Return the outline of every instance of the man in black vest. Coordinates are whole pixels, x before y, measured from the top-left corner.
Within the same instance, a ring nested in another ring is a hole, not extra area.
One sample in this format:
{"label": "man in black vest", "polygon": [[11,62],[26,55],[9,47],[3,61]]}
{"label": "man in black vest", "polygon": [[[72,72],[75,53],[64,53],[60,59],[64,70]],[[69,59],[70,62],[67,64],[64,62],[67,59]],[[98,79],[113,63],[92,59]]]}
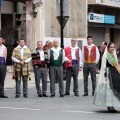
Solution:
{"label": "man in black vest", "polygon": [[[43,50],[43,45],[41,41],[38,41],[37,44],[37,48],[33,54],[32,52],[32,62],[34,67],[35,79],[36,88],[38,96],[39,97],[48,97],[47,93],[46,95],[47,85],[47,76],[48,70],[46,62],[45,54]],[[42,79],[42,89],[41,91],[40,83],[40,79]]]}

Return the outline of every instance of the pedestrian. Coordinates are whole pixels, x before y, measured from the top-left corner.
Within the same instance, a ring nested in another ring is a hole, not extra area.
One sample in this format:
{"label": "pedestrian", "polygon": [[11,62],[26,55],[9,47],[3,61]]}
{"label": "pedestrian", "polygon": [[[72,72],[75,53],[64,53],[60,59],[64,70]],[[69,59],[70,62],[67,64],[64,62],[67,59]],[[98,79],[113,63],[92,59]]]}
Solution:
{"label": "pedestrian", "polygon": [[[32,61],[34,70],[35,78],[36,89],[37,91],[38,97],[48,97],[47,93],[46,95],[47,87],[47,75],[48,73],[47,64],[44,51],[43,50],[43,45],[41,41],[38,41],[37,43],[37,47],[34,52],[33,54],[32,52]],[[40,81],[42,78],[42,91],[40,85]]]}
{"label": "pedestrian", "polygon": [[88,79],[89,73],[91,74],[92,86],[92,94],[94,97],[94,93],[96,85],[96,64],[97,64],[99,60],[99,55],[100,57],[99,52],[97,46],[96,47],[93,43],[93,39],[92,36],[88,36],[87,39],[87,45],[83,46],[83,51],[82,49],[83,57],[84,64],[83,69],[84,84],[84,95],[82,96],[88,96]]}
{"label": "pedestrian", "polygon": [[3,40],[2,36],[1,38],[0,36],[0,98],[8,98],[8,96],[5,96],[4,89],[4,83],[6,75],[6,71],[7,67],[6,64],[7,52],[7,48],[2,44]]}
{"label": "pedestrian", "polygon": [[[49,80],[50,78],[50,64],[48,60],[48,52],[53,46],[53,42],[50,42],[50,40],[47,40],[45,46],[44,44],[43,49],[44,51],[47,64],[48,71],[49,75]],[[49,81],[48,80],[48,82],[49,82]]]}
{"label": "pedestrian", "polygon": [[71,41],[71,46],[68,46],[64,48],[65,52],[65,61],[66,77],[66,82],[65,95],[70,95],[70,90],[71,78],[73,75],[73,83],[74,81],[73,86],[74,84],[73,91],[75,96],[79,96],[78,83],[78,73],[80,69],[81,71],[83,63],[82,62],[82,54],[81,49],[77,46],[77,42],[76,38],[72,38]]}
{"label": "pedestrian", "polygon": [[43,50],[46,51],[47,51],[53,47],[53,43],[48,40],[47,40],[45,45],[43,46]]}
{"label": "pedestrian", "polygon": [[105,41],[101,43],[100,51],[102,54],[103,55],[106,47],[107,45],[107,41],[106,43]]}
{"label": "pedestrian", "polygon": [[53,42],[53,48],[50,49],[48,53],[48,58],[50,62],[50,88],[51,96],[49,97],[55,97],[55,84],[56,78],[58,79],[59,83],[59,91],[60,97],[64,97],[64,91],[63,76],[63,64],[65,57],[64,50],[60,47],[59,46],[59,42],[56,38]]}
{"label": "pedestrian", "polygon": [[6,46],[5,39],[2,38],[2,43],[5,47]]}
{"label": "pedestrian", "polygon": [[100,74],[98,81],[97,87],[96,88],[94,100],[93,104],[98,106],[102,106],[107,107],[108,111],[113,112],[117,112],[114,107],[120,107],[120,71],[118,67],[118,61],[116,53],[115,46],[113,42],[110,42],[106,48],[102,58],[102,64]]}
{"label": "pedestrian", "polygon": [[20,97],[21,91],[21,79],[22,77],[23,85],[23,95],[26,99],[28,96],[28,79],[30,79],[30,65],[31,57],[31,53],[29,49],[25,44],[25,40],[24,39],[20,39],[19,41],[19,45],[15,48],[14,49],[12,55],[12,61],[14,62],[13,75],[13,79],[15,79],[16,85],[16,96],[14,97],[18,98]]}

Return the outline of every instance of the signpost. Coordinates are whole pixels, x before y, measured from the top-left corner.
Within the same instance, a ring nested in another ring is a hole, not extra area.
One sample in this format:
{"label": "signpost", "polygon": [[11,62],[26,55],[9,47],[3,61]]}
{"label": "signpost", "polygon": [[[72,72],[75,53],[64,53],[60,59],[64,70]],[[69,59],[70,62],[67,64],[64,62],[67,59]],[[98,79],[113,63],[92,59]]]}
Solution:
{"label": "signpost", "polygon": [[58,16],[57,14],[57,19],[60,24],[61,28],[61,48],[64,48],[64,43],[63,38],[64,40],[63,31],[63,30],[69,18],[69,16],[65,14],[67,13],[68,15],[68,12],[66,8],[67,8],[68,0],[57,0],[57,12]]}

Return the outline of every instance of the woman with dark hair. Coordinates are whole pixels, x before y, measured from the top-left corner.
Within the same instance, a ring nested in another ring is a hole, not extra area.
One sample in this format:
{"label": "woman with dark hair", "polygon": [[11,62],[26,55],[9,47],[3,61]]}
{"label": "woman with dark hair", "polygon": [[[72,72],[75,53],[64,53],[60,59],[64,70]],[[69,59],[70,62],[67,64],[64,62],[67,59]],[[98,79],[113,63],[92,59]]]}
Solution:
{"label": "woman with dark hair", "polygon": [[94,105],[103,106],[107,107],[108,111],[113,112],[117,112],[114,107],[120,107],[120,71],[118,67],[118,63],[115,47],[114,43],[110,42],[106,48],[102,58],[102,64],[100,74],[98,81],[98,82],[95,93],[94,101],[93,103]]}

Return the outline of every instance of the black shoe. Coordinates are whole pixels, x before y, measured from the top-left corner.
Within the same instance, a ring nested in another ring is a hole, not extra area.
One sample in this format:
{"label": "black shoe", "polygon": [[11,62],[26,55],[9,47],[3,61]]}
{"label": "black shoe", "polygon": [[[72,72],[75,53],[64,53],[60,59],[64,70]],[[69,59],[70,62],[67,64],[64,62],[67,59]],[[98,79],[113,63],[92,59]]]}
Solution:
{"label": "black shoe", "polygon": [[51,94],[50,98],[51,97],[55,97],[55,94]]}
{"label": "black shoe", "polygon": [[86,93],[82,96],[88,96],[88,93]]}
{"label": "black shoe", "polygon": [[28,98],[28,95],[26,94],[23,96],[26,98]]}
{"label": "black shoe", "polygon": [[20,96],[21,95],[16,95],[15,98],[19,98]]}
{"label": "black shoe", "polygon": [[108,106],[107,108],[109,112],[114,113],[118,112],[117,111],[117,109],[116,111],[114,107],[110,107]]}
{"label": "black shoe", "polygon": [[50,97],[48,95],[44,94],[43,93],[43,97]]}
{"label": "black shoe", "polygon": [[69,92],[65,92],[65,95],[70,95],[70,93]]}
{"label": "black shoe", "polygon": [[73,94],[78,97],[80,95],[77,93]]}
{"label": "black shoe", "polygon": [[60,94],[60,97],[64,97],[64,94]]}
{"label": "black shoe", "polygon": [[42,94],[38,94],[38,97],[43,97],[43,95]]}
{"label": "black shoe", "polygon": [[2,95],[0,95],[0,98],[8,98],[8,96]]}

